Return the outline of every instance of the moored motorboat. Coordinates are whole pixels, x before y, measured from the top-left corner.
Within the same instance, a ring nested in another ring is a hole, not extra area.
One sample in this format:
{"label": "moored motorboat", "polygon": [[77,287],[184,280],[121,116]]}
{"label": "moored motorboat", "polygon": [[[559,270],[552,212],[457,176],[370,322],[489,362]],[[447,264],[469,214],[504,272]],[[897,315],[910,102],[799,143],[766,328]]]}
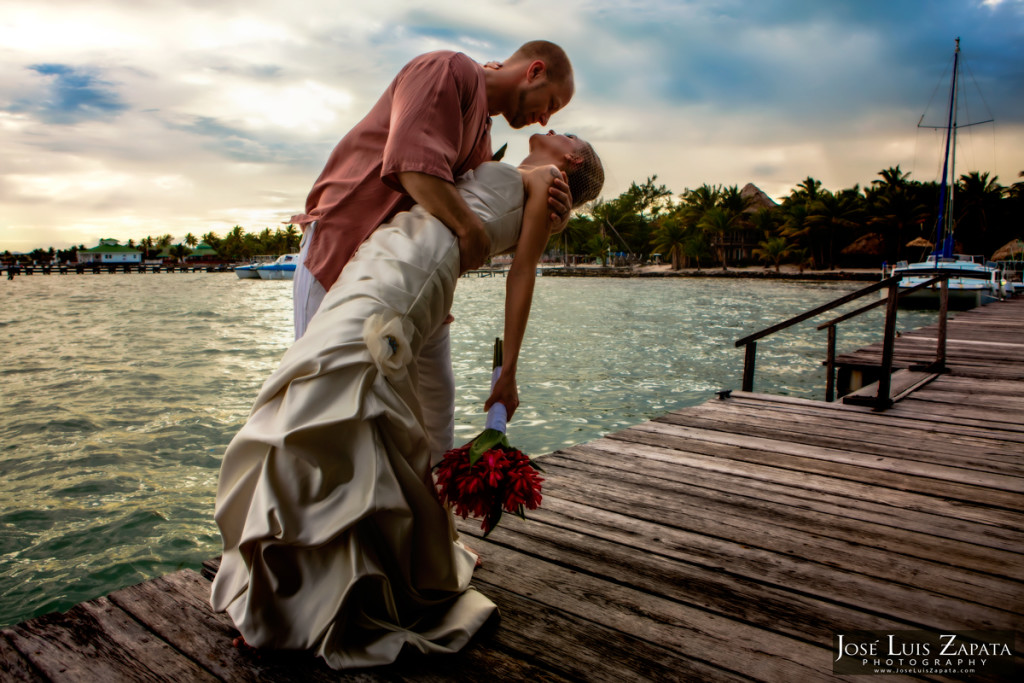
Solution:
{"label": "moored motorboat", "polygon": [[299,253],[281,255],[272,263],[259,266],[256,271],[261,279],[272,280],[292,280],[298,261]]}
{"label": "moored motorboat", "polygon": [[234,267],[234,272],[239,279],[259,279],[259,275],[257,271],[257,264],[253,263],[248,265]]}

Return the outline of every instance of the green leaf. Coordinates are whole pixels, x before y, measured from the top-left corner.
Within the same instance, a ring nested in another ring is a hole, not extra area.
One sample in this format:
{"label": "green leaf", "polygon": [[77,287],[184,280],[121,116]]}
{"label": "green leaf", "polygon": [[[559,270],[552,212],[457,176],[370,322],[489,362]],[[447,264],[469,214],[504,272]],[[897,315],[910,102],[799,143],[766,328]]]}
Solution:
{"label": "green leaf", "polygon": [[486,429],[478,436],[474,440],[470,448],[469,455],[470,466],[476,464],[485,452],[500,444],[507,448],[510,447],[506,436],[504,433],[494,429]]}

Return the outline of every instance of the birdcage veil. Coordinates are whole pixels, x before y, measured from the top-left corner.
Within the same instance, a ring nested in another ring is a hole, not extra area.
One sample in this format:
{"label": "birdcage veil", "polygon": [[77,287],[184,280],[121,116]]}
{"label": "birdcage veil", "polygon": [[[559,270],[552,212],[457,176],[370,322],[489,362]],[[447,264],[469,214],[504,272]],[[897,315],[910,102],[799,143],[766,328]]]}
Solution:
{"label": "birdcage veil", "polygon": [[575,153],[582,157],[582,162],[577,165],[571,165],[566,172],[567,180],[572,197],[573,208],[597,198],[604,184],[605,177],[603,164],[591,145],[584,140],[578,139],[578,146]]}

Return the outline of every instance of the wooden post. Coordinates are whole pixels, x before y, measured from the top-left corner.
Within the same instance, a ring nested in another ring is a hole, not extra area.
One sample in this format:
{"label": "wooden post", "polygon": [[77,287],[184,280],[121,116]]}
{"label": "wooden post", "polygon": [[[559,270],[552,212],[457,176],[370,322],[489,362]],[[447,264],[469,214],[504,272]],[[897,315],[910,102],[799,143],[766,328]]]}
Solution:
{"label": "wooden post", "polygon": [[756,349],[756,342],[749,342],[746,344],[745,355],[744,370],[743,374],[742,387],[743,391],[748,392],[753,392],[753,382],[755,365]]}
{"label": "wooden post", "polygon": [[898,282],[893,281],[889,286],[883,345],[882,363],[878,385],[878,392],[876,398],[875,410],[883,410],[889,407],[892,403],[890,395],[897,310],[898,292]]}
{"label": "wooden post", "polygon": [[934,370],[939,373],[945,369],[947,333],[948,304],[949,290],[948,277],[944,277],[941,283],[940,302],[936,356]]}
{"label": "wooden post", "polygon": [[835,325],[830,325],[827,329],[827,355],[826,364],[827,372],[825,402],[833,402],[835,390],[835,358],[837,330]]}

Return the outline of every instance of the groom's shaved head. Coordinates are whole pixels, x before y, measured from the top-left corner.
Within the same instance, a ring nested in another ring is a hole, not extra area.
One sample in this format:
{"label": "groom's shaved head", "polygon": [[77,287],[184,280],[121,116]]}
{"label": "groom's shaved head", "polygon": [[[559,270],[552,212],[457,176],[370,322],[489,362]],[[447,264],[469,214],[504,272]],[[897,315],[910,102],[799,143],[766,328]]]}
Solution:
{"label": "groom's shaved head", "polygon": [[507,61],[511,62],[540,60],[544,62],[548,80],[555,84],[568,87],[574,90],[573,79],[573,70],[568,57],[560,46],[545,40],[537,40],[524,43]]}

